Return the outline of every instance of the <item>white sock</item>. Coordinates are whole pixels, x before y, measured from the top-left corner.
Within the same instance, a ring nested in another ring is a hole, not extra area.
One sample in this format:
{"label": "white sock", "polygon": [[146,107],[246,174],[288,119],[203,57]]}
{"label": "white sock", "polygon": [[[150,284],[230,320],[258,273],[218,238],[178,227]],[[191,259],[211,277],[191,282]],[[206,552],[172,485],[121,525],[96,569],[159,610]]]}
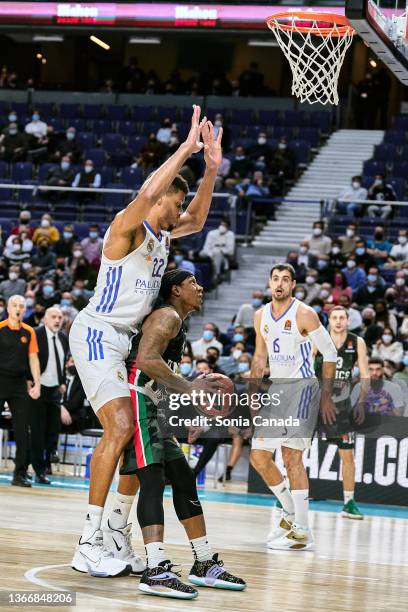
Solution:
{"label": "white sock", "polygon": [[124,495],[118,492],[117,491],[115,498],[114,504],[109,519],[109,525],[114,529],[120,529],[124,528],[128,524],[128,520],[134,497],[133,495]]}
{"label": "white sock", "polygon": [[344,490],[344,502],[346,505],[349,501],[354,499],[354,490],[350,491],[348,491]]}
{"label": "white sock", "polygon": [[309,528],[308,514],[309,506],[309,489],[302,490],[292,490],[291,493],[293,498],[295,513],[295,522],[300,526],[307,529]]}
{"label": "white sock", "polygon": [[270,486],[269,487],[273,494],[275,495],[282,505],[285,512],[290,515],[294,515],[295,511],[294,501],[287,482],[285,478],[278,485]]}
{"label": "white sock", "polygon": [[200,537],[189,540],[193,551],[194,558],[199,561],[204,561],[211,560],[213,555],[211,547],[209,543],[206,535],[201,537]]}
{"label": "white sock", "polygon": [[148,568],[158,567],[159,563],[165,560],[165,550],[163,542],[154,542],[146,544],[145,543],[145,547],[147,563]]}
{"label": "white sock", "polygon": [[96,506],[90,504],[88,506],[86,519],[82,534],[81,540],[84,541],[88,540],[95,532],[101,528],[102,519],[103,513],[103,507]]}

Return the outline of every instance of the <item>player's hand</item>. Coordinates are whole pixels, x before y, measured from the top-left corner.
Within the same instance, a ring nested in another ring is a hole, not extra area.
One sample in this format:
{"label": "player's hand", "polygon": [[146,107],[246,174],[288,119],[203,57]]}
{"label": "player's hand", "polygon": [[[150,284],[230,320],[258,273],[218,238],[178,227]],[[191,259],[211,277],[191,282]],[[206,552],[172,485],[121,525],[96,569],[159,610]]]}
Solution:
{"label": "player's hand", "polygon": [[204,158],[207,168],[211,170],[217,170],[222,161],[222,152],[221,143],[223,132],[223,128],[220,126],[217,138],[215,138],[213,124],[208,120],[203,127],[201,133],[204,144]]}
{"label": "player's hand", "polygon": [[333,425],[336,421],[337,415],[334,403],[331,397],[324,396],[326,397],[322,397],[320,404],[320,410],[322,415],[323,423],[326,425]]}
{"label": "player's hand", "polygon": [[193,112],[190,131],[185,142],[191,154],[199,152],[204,146],[204,143],[200,141],[201,131],[207,120],[205,116],[200,123],[200,118],[201,110],[200,106],[193,105]]}
{"label": "player's hand", "polygon": [[199,438],[202,431],[202,428],[198,427],[190,427],[188,431],[188,444],[192,444]]}
{"label": "player's hand", "polygon": [[72,424],[72,418],[68,410],[63,406],[61,406],[61,420],[63,424],[68,426],[68,425]]}
{"label": "player's hand", "polygon": [[220,386],[215,377],[217,375],[212,375],[211,377],[207,377],[203,375],[196,378],[191,384],[191,391],[195,390],[198,392],[203,391],[206,393],[216,393],[220,391]]}
{"label": "player's hand", "polygon": [[40,385],[38,384],[33,384],[30,388],[28,392],[30,396],[33,400],[37,400],[40,396]]}
{"label": "player's hand", "polygon": [[353,412],[354,418],[356,424],[360,425],[364,422],[365,418],[365,408],[364,404],[361,403],[356,405]]}

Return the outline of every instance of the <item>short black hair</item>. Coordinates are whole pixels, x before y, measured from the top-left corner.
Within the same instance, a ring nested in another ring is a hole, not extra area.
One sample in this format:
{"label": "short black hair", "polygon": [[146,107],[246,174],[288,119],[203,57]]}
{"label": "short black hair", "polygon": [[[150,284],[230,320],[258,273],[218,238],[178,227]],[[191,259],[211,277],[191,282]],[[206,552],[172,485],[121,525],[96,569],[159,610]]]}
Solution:
{"label": "short black hair", "polygon": [[180,191],[187,195],[189,191],[189,187],[187,182],[179,173],[173,180],[168,190],[168,192],[170,192],[174,193]]}
{"label": "short black hair", "polygon": [[216,351],[218,355],[219,358],[221,354],[221,353],[217,346],[211,346],[206,349],[207,355],[208,353],[208,351],[211,350]]}
{"label": "short black hair", "polygon": [[380,365],[380,366],[384,367],[384,360],[379,357],[370,357],[368,361],[369,365],[372,364]]}
{"label": "short black hair", "polygon": [[196,360],[196,365],[198,365],[200,363],[204,363],[208,365],[210,367],[211,367],[208,360],[204,358],[201,358]]}
{"label": "short black hair", "polygon": [[296,280],[296,274],[294,269],[292,265],[287,263],[276,263],[278,264],[274,264],[270,271],[270,277],[272,277],[272,275],[275,270],[282,271],[287,271],[291,274],[292,281]]}

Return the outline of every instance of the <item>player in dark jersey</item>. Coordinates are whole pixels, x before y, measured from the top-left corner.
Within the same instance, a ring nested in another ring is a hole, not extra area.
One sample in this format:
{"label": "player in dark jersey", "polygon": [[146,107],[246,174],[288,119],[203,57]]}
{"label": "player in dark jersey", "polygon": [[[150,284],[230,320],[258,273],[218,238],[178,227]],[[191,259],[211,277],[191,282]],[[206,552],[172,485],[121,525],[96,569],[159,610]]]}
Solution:
{"label": "player in dark jersey", "polygon": [[140,484],[137,513],[146,549],[147,567],[141,579],[139,589],[147,594],[193,600],[198,594],[197,590],[177,579],[181,575],[172,570],[173,565],[166,557],[163,541],[164,524],[163,505],[163,495],[166,477],[170,482],[173,490],[173,501],[176,513],[188,536],[194,556],[194,563],[189,575],[189,581],[194,585],[237,590],[242,590],[247,586],[243,580],[227,572],[217,554],[213,554],[207,538],[204,517],[196,486],[195,477],[183,453],[174,437],[168,437],[160,431],[157,406],[159,399],[159,386],[170,392],[190,395],[193,390],[203,390],[211,393],[218,392],[220,384],[213,378],[201,378],[191,382],[174,373],[175,367],[182,358],[186,335],[183,321],[190,312],[200,310],[202,302],[202,288],[191,273],[181,270],[172,270],[163,275],[160,292],[161,302],[144,321],[139,333],[134,339],[128,363],[128,377],[134,413],[135,430],[132,442],[125,450],[121,471],[121,475],[137,474]]}
{"label": "player in dark jersey", "polygon": [[[329,315],[330,335],[337,349],[336,375],[333,387],[333,400],[336,406],[337,418],[333,425],[325,425],[324,428],[328,442],[337,445],[342,464],[343,489],[344,493],[344,505],[342,511],[342,516],[353,519],[364,519],[354,500],[355,477],[354,446],[355,435],[354,431],[354,423],[361,424],[364,419],[364,401],[369,389],[369,376],[367,352],[366,344],[362,338],[348,331],[348,311],[342,306],[336,306],[331,310]],[[352,388],[353,369],[357,365],[359,371],[362,391],[355,409],[353,410],[350,397]],[[321,376],[322,355],[317,353],[315,363],[317,375]]]}

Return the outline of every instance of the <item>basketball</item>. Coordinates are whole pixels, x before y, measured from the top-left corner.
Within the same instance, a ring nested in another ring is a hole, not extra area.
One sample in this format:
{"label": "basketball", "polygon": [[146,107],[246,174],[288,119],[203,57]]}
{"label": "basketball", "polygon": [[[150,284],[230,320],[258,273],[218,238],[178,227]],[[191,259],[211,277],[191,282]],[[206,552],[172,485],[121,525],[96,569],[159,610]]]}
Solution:
{"label": "basketball", "polygon": [[232,395],[234,392],[234,385],[231,379],[222,374],[208,374],[204,378],[215,380],[219,383],[219,392],[215,394],[215,404],[213,401],[213,397],[209,398],[207,402],[198,404],[197,407],[198,411],[205,416],[210,417],[214,417],[219,416],[224,417],[230,414],[231,409],[233,405],[233,401]]}

